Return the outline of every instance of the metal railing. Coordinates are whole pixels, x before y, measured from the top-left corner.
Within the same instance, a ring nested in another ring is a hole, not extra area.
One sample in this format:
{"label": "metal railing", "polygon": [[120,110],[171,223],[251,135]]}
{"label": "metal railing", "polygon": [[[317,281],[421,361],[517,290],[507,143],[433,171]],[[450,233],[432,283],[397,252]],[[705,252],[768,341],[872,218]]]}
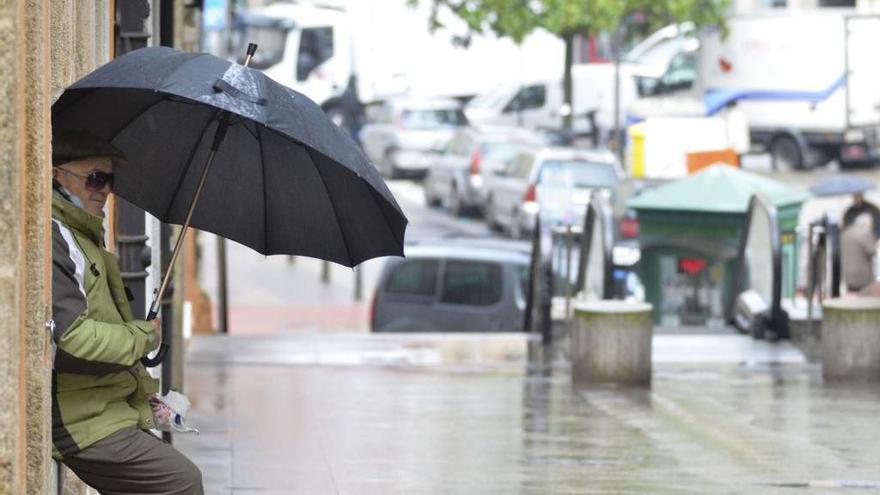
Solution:
{"label": "metal railing", "polygon": [[551,226],[543,225],[541,215],[537,216],[532,235],[532,244],[523,328],[527,332],[541,333],[544,344],[552,342],[553,325],[553,298],[564,298],[564,314],[567,321],[571,314],[571,300],[576,299],[611,299],[615,297],[613,278],[614,221],[608,200],[594,192],[586,208],[582,225],[564,224]]}

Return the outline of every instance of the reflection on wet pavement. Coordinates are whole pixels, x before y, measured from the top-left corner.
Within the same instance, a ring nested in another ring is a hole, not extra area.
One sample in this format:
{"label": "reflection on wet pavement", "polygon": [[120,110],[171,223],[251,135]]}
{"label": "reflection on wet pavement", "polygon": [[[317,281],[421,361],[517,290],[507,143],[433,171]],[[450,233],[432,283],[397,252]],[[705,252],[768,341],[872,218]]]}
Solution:
{"label": "reflection on wet pavement", "polygon": [[573,388],[567,370],[527,372],[524,367],[464,368],[453,366],[326,366],[281,364],[267,355],[267,363],[224,364],[219,355],[205,360],[191,355],[186,390],[193,403],[190,419],[203,433],[198,436],[175,436],[175,443],[204,470],[208,494],[427,494],[738,493],[834,493],[853,491],[826,487],[860,481],[869,487],[880,478],[879,386],[823,386],[818,367],[803,363],[655,363],[653,389]]}

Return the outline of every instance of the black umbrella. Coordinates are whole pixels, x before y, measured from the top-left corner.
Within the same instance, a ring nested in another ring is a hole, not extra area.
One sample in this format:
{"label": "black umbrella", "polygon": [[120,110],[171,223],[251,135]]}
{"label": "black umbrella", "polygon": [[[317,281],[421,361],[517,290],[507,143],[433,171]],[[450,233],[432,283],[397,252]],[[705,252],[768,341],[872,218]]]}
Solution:
{"label": "black umbrella", "polygon": [[842,174],[837,174],[817,180],[810,188],[810,191],[817,196],[824,196],[845,195],[865,192],[874,188],[875,184],[871,181],[858,176]]}
{"label": "black umbrella", "polygon": [[[351,266],[375,257],[403,254],[403,239],[407,221],[388,188],[357,144],[330,120],[316,103],[254,70],[207,54],[186,53],[163,47],[136,50],[101,67],[69,87],[52,107],[54,132],[85,131],[108,140],[126,154],[129,162],[115,170],[114,192],[165,222],[194,227],[232,239],[264,254],[292,254],[309,256]],[[147,318],[154,317],[169,278],[167,273]],[[172,260],[172,266],[182,243],[180,235]],[[249,58],[257,47],[251,44]]]}

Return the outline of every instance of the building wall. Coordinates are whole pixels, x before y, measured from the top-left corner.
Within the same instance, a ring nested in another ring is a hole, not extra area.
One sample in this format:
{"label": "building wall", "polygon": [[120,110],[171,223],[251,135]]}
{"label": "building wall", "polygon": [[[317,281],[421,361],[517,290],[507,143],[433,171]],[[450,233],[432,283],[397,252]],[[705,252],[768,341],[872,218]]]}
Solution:
{"label": "building wall", "polygon": [[[51,310],[50,192],[51,188],[51,104],[68,84],[110,58],[113,0],[0,0],[0,97],[4,103],[0,108],[0,395],[7,400],[0,410],[0,495],[50,494],[55,492],[50,432],[51,354],[49,335],[46,326]],[[83,485],[70,481],[67,493],[87,493]]]}

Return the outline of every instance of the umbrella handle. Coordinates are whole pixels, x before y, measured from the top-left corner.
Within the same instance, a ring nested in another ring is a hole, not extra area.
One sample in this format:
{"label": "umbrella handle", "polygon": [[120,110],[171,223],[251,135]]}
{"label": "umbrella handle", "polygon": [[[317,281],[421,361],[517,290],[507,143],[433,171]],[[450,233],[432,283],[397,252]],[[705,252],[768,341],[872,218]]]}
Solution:
{"label": "umbrella handle", "polygon": [[[160,345],[158,351],[154,357],[152,358],[145,356],[140,359],[141,362],[145,367],[152,368],[162,364],[169,348],[168,344],[163,341]],[[158,313],[155,308],[151,308],[145,321],[152,321],[157,317]]]}
{"label": "umbrella handle", "polygon": [[145,367],[152,368],[162,364],[168,351],[169,347],[167,343],[162,342],[156,355],[152,358],[145,356],[140,359],[140,361]]}

